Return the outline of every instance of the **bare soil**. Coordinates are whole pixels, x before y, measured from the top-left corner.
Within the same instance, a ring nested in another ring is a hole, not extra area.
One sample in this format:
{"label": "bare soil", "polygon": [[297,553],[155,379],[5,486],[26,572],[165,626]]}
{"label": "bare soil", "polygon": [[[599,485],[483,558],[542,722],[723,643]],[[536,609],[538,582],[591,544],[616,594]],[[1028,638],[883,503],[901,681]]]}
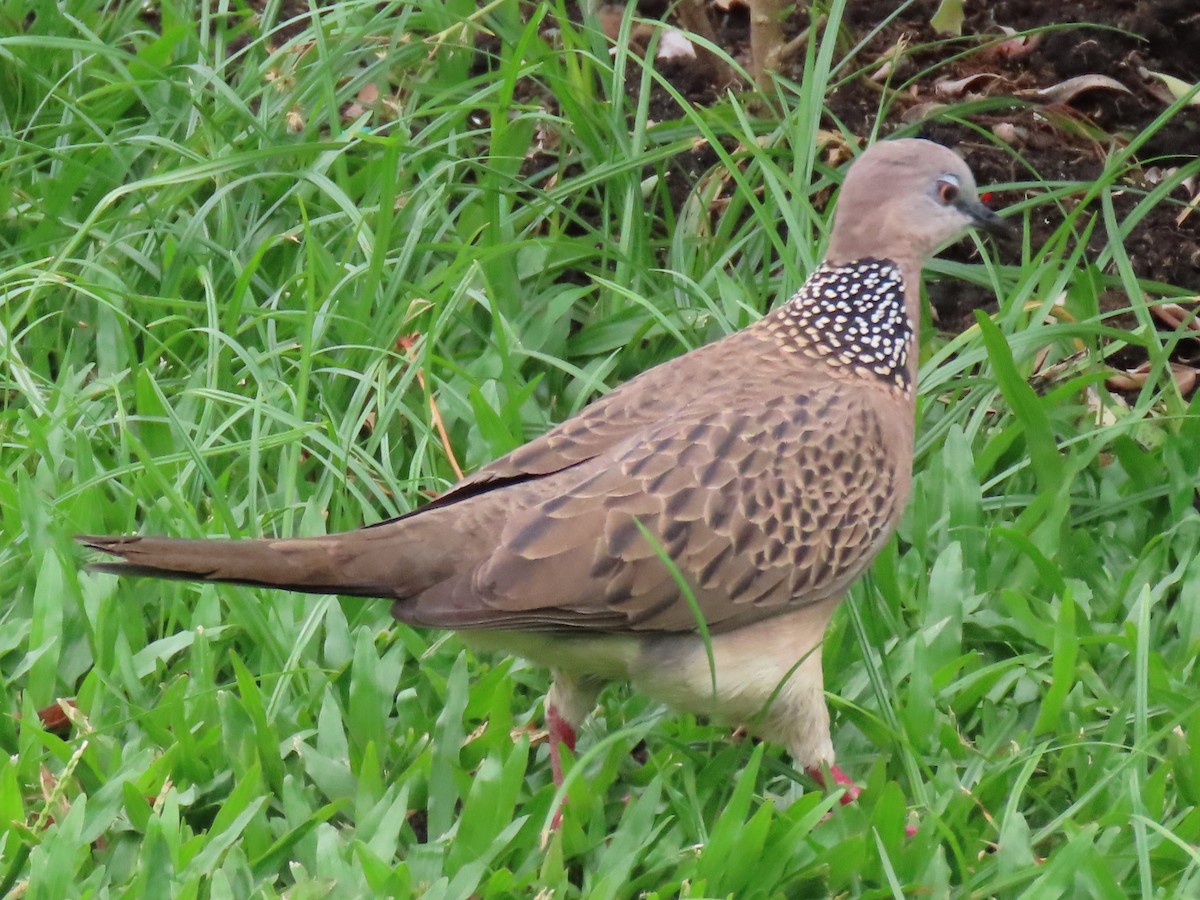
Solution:
{"label": "bare soil", "polygon": [[[877,127],[883,136],[920,122],[918,134],[963,149],[982,185],[1037,181],[1088,183],[1098,177],[1110,148],[1143,133],[1163,112],[1171,99],[1161,82],[1144,72],[1164,73],[1191,85],[1200,80],[1200,7],[1192,0],[996,0],[967,2],[961,40],[948,40],[928,25],[938,2],[918,2],[877,32],[860,52],[858,62],[869,72],[883,66],[898,43],[907,47],[885,80],[859,76],[831,93],[828,106],[829,126],[840,123],[862,139],[876,128],[881,108],[886,112]],[[1123,244],[1138,277],[1200,294],[1200,211],[1186,212],[1189,193],[1182,188],[1138,223]],[[1130,171],[1129,190],[1114,197],[1118,221],[1125,216],[1165,170],[1194,160],[1200,151],[1200,106],[1189,106],[1175,115],[1140,147],[1135,157],[1141,168]],[[955,284],[932,284],[929,292],[940,326],[954,332],[974,322],[973,309],[995,306],[989,292]],[[895,10],[894,0],[858,0],[847,5],[843,42],[849,48],[878,28]],[[745,61],[749,52],[749,9],[736,6],[728,13],[715,16],[718,39],[734,58]],[[1055,103],[1043,102],[1033,94],[1079,77],[1098,75],[1114,79],[1128,91],[1092,88]],[[660,67],[693,103],[712,102],[713,84],[698,82],[686,66]],[[1029,221],[1031,245],[1036,248],[1063,222],[1063,209],[1045,203]],[[933,102],[979,99],[979,110],[945,119],[929,115]],[[999,189],[988,200],[998,209],[1027,195]],[[638,12],[649,16],[661,12],[662,3],[641,2]],[[967,88],[947,99],[943,91],[972,76]],[[903,87],[883,105],[884,82]],[[788,27],[793,35],[809,23],[801,13]],[[997,144],[995,135],[1008,136],[1018,155]],[[1019,34],[1041,29],[1033,37],[1008,39],[1008,29]],[[1099,228],[1092,236],[1093,251],[1104,243]],[[1112,308],[1127,307],[1127,299],[1113,297]]]}

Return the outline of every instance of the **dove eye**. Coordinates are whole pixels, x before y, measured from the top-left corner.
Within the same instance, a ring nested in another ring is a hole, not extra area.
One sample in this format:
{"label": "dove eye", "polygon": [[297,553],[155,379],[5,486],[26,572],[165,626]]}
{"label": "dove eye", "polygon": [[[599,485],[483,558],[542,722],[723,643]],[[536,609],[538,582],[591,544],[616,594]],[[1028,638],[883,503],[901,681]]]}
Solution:
{"label": "dove eye", "polygon": [[959,193],[959,185],[957,179],[949,175],[939,178],[937,186],[937,195],[940,202],[944,205],[951,205],[958,199]]}

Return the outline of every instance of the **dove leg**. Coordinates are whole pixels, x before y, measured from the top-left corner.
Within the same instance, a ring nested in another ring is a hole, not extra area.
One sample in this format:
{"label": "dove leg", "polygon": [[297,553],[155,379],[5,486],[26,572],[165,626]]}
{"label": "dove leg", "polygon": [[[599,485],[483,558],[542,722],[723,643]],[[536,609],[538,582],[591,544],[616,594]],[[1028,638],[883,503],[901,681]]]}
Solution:
{"label": "dove leg", "polygon": [[844,788],[845,792],[841,799],[841,804],[846,805],[855,801],[861,793],[861,788],[835,764],[828,767],[828,778],[826,778],[826,771],[820,766],[811,766],[806,768],[806,773],[816,781],[823,789],[828,790],[838,787]]}
{"label": "dove leg", "polygon": [[[603,682],[592,679],[572,677],[561,670],[553,670],[554,680],[545,702],[550,758],[553,781],[556,789],[561,788],[564,780],[561,753],[561,749],[564,745],[571,751],[575,750],[578,728],[594,708]],[[556,830],[561,823],[562,811],[561,805],[555,812],[551,827]]]}

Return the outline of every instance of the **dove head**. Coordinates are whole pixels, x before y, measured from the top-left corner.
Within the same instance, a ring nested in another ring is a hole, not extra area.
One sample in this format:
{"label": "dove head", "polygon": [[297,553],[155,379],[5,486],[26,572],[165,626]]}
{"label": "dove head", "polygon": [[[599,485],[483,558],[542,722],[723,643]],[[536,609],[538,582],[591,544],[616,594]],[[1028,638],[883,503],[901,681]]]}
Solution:
{"label": "dove head", "polygon": [[973,226],[1001,234],[1008,229],[1003,220],[979,201],[973,174],[964,161],[949,148],[924,139],[898,139],[874,143],[849,168],[840,191],[826,262],[833,264],[847,263],[869,258],[893,260],[910,272],[917,271],[939,248],[965,234]]}

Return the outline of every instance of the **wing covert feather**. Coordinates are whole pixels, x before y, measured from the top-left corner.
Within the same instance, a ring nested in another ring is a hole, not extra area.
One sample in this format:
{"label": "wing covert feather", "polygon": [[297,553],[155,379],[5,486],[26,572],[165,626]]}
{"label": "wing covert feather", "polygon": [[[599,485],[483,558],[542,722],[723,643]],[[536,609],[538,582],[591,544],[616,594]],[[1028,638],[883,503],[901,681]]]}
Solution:
{"label": "wing covert feather", "polygon": [[[503,524],[495,550],[477,566],[423,593],[414,612],[421,622],[453,627],[518,628],[525,630],[690,631],[697,627],[693,611],[667,567],[637,526],[638,521],[654,534],[686,578],[710,629],[733,628],[842,593],[887,538],[907,493],[912,453],[896,453],[896,441],[912,443],[911,413],[903,402],[893,417],[845,381],[831,379],[783,394],[764,391],[759,383],[730,388],[727,397],[680,405],[655,425],[644,424],[592,460],[551,477],[562,481],[550,496],[517,511]],[[908,420],[901,428],[893,427],[893,418]]]}

